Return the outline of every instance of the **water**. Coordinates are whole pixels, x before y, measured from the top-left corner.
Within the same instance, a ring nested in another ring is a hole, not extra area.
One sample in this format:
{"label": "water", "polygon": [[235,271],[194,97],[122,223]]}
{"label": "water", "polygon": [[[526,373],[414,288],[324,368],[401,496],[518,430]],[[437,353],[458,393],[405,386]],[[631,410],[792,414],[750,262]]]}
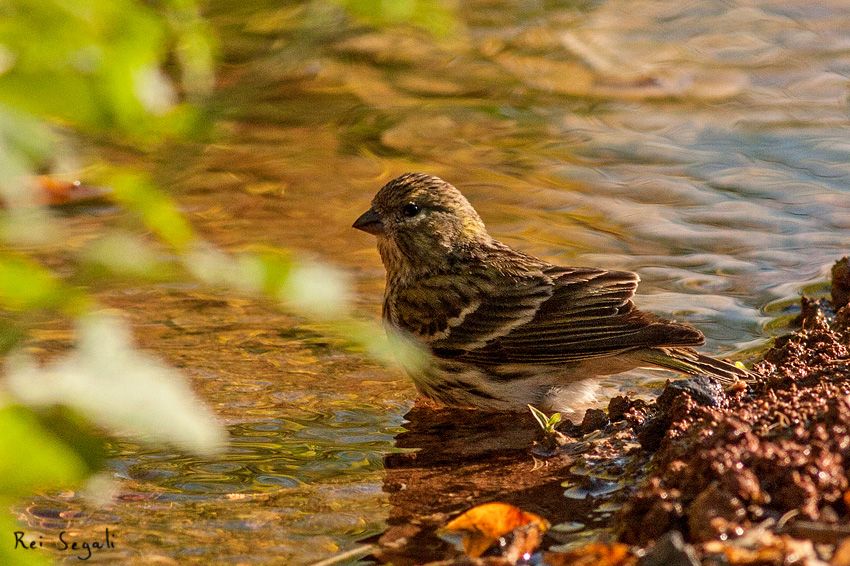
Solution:
{"label": "water", "polygon": [[[849,141],[850,11],[843,0],[660,1],[516,2],[475,0],[458,9],[455,33],[437,40],[417,30],[379,31],[345,17],[338,7],[322,2],[286,3],[257,0],[247,3],[212,2],[208,14],[221,35],[222,64],[212,108],[218,140],[213,144],[187,144],[148,158],[201,234],[231,252],[284,245],[338,265],[356,275],[359,317],[378,319],[384,274],[372,238],[349,228],[383,183],[406,170],[433,173],[461,188],[497,238],[555,263],[635,270],[642,276],[637,305],[698,326],[707,336],[705,352],[724,356],[759,346],[780,327],[798,293],[823,291],[830,264],[848,251],[845,238],[850,224],[850,145]],[[111,468],[120,480],[117,502],[101,510],[85,506],[76,494],[45,494],[16,508],[24,523],[53,537],[63,528],[94,538],[107,526],[118,532],[117,547],[92,558],[92,562],[136,564],[152,557],[164,563],[308,564],[382,531],[392,508],[383,490],[383,457],[391,452],[414,393],[407,379],[320,336],[305,321],[278,312],[272,305],[186,285],[102,289],[102,302],[126,310],[141,344],[183,368],[230,429],[233,447],[220,461],[202,461],[118,444]],[[120,210],[86,210],[65,220],[78,237],[63,245],[77,246],[102,225],[121,225]],[[68,338],[62,330],[45,322],[39,339],[46,350]]]}

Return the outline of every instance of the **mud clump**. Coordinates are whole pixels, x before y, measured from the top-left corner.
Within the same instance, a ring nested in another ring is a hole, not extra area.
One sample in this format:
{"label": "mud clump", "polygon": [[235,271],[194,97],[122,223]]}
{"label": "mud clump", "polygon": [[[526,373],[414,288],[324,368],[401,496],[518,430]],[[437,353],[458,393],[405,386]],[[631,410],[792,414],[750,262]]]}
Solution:
{"label": "mud clump", "polygon": [[656,402],[643,409],[618,409],[632,423],[643,448],[655,451],[650,466],[653,471],[637,488],[621,509],[615,527],[622,542],[645,545],[672,530],[681,532],[692,543],[734,539],[762,524],[778,525],[793,530],[794,524],[806,522],[827,527],[850,519],[850,353],[848,338],[849,307],[841,303],[850,297],[850,271],[845,257],[832,271],[841,277],[833,280],[833,305],[807,300],[800,318],[801,330],[778,339],[754,369],[758,376],[753,383],[719,391],[705,382],[695,387],[692,379],[669,385]]}
{"label": "mud clump", "polygon": [[837,261],[834,265],[831,271],[832,278],[831,291],[833,305],[836,309],[840,309],[846,306],[850,303],[850,259],[845,255],[841,260]]}

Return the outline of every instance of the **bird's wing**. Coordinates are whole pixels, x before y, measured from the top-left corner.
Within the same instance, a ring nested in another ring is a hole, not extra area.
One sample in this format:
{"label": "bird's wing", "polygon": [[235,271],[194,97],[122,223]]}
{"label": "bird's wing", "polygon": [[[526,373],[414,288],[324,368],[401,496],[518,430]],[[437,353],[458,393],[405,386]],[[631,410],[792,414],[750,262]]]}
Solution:
{"label": "bird's wing", "polygon": [[689,346],[702,344],[705,338],[697,329],[667,321],[636,309],[631,301],[637,286],[638,276],[630,272],[548,266],[539,271],[522,277],[506,276],[504,280],[487,285],[468,305],[463,317],[447,324],[442,333],[430,341],[434,353],[441,357],[450,357],[482,365],[511,363],[560,364],[609,355],[641,347]]}
{"label": "bird's wing", "polygon": [[460,277],[454,274],[439,274],[421,278],[400,288],[394,288],[384,305],[384,317],[397,327],[412,333],[435,349],[446,348],[464,350],[477,349],[515,328],[532,320],[541,307],[552,295],[555,288],[550,278],[539,271],[519,277],[507,277],[497,270],[474,265]]}

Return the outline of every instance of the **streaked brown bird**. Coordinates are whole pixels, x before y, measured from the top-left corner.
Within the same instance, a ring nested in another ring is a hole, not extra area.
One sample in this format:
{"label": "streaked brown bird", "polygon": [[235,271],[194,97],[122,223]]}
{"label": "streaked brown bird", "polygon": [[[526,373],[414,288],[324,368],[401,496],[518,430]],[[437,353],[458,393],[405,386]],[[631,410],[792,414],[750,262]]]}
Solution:
{"label": "streaked brown bird", "polygon": [[409,172],[387,183],[375,196],[370,207],[352,226],[376,236],[379,252],[387,272],[383,311],[384,322],[414,336],[428,347],[434,358],[430,365],[408,370],[421,395],[450,406],[473,407],[494,411],[524,411],[529,403],[543,410],[572,413],[591,404],[598,386],[598,378],[640,367],[664,368],[686,374],[708,374],[729,382],[750,375],[745,369],[697,353],[690,347],[704,344],[704,335],[696,329],[638,310],[632,301],[639,279],[636,273],[592,268],[557,266],[514,249],[491,237],[473,207],[455,187],[435,176]]}

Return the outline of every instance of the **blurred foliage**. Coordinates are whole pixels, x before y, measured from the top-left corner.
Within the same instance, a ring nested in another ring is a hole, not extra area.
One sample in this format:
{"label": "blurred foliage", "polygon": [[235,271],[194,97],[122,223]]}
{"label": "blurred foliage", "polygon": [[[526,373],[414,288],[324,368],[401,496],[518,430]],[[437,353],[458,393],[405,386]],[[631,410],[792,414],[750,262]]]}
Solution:
{"label": "blurred foliage", "polygon": [[41,487],[66,487],[82,480],[90,473],[91,469],[82,454],[72,449],[74,442],[66,443],[57,434],[62,430],[44,423],[32,409],[19,406],[8,405],[0,409],[0,423],[3,433],[0,437],[0,454],[15,456],[0,459],[0,473],[3,480],[0,484],[0,498],[28,495],[34,485]]}
{"label": "blurred foliage", "polygon": [[[119,316],[102,313],[93,294],[78,284],[80,272],[101,280],[128,277],[155,280],[191,277],[205,284],[268,297],[316,320],[321,328],[387,360],[398,349],[407,350],[407,364],[424,362],[424,356],[404,339],[393,337],[391,347],[376,324],[353,321],[348,315],[350,284],[346,277],[326,265],[296,262],[287,250],[227,254],[200,238],[169,196],[156,187],[148,173],[122,167],[87,169],[94,181],[107,188],[111,199],[135,218],[142,233],[112,231],[100,235],[73,255],[73,269],[57,272],[41,264],[34,250],[47,250],[63,237],[63,222],[38,194],[41,173],[79,173],[76,138],[81,136],[144,153],[168,142],[195,137],[207,131],[200,103],[213,90],[215,41],[194,0],[10,0],[0,3],[0,235],[0,350],[6,357],[0,382],[0,508],[35,490],[77,487],[101,467],[110,434],[126,434],[158,444],[167,443],[204,456],[214,454],[224,445],[226,434],[178,371],[132,346],[128,329]],[[377,25],[408,22],[439,34],[451,33],[454,23],[446,8],[434,0],[340,0],[353,16]],[[54,313],[76,323],[77,348],[43,366],[17,347],[26,339],[27,313]],[[0,563],[44,564],[41,554],[9,550],[11,545],[1,545]],[[11,521],[0,512],[0,533],[15,530]]]}
{"label": "blurred foliage", "polygon": [[78,290],[64,286],[53,273],[25,256],[8,253],[0,256],[0,307],[11,310],[24,310],[44,308],[61,310],[70,315],[79,314],[89,305],[89,299]]}
{"label": "blurred foliage", "polygon": [[371,24],[382,26],[397,24],[411,24],[422,28],[438,36],[448,36],[457,29],[458,25],[457,19],[447,3],[439,0],[335,0],[335,2],[343,6],[352,14]]}
{"label": "blurred foliage", "polygon": [[[322,328],[386,360],[392,349],[408,349],[408,363],[421,363],[425,357],[403,339],[392,338],[397,347],[391,349],[377,326],[348,318],[349,281],[333,269],[321,264],[296,262],[285,249],[235,255],[222,252],[199,237],[168,195],[155,186],[148,173],[121,167],[96,169],[91,180],[107,187],[111,199],[136,219],[141,233],[111,231],[100,235],[73,256],[73,269],[59,273],[41,264],[34,250],[47,250],[63,237],[63,223],[39,195],[41,173],[77,174],[81,170],[76,151],[78,135],[143,154],[163,144],[204,134],[207,126],[200,103],[213,90],[215,41],[194,0],[10,0],[0,3],[0,237],[0,350],[6,357],[0,382],[0,508],[36,490],[77,487],[101,467],[110,434],[126,434],[158,444],[167,443],[204,456],[214,454],[224,445],[226,434],[178,371],[132,346],[128,329],[119,316],[102,313],[93,294],[77,283],[81,272],[102,279],[129,277],[156,280],[189,276],[205,284],[268,297],[317,320]],[[450,13],[435,0],[341,0],[341,4],[355,17],[379,25],[407,22],[447,35],[454,26]],[[17,347],[26,339],[27,313],[53,313],[76,322],[77,348],[43,366]],[[43,564],[46,558],[1,545],[0,563]],[[15,525],[0,512],[0,532],[11,532]]]}
{"label": "blurred foliage", "polygon": [[73,351],[45,365],[39,365],[24,352],[14,352],[7,357],[4,367],[6,388],[15,398],[33,407],[69,407],[106,430],[130,433],[136,437],[156,443],[168,443],[202,455],[214,455],[225,443],[224,431],[216,424],[214,416],[195,396],[186,380],[182,379],[178,371],[162,362],[152,355],[132,348],[129,330],[118,318],[101,313],[87,315],[77,320],[78,345]]}
{"label": "blurred foliage", "polygon": [[191,105],[178,102],[177,89],[163,68],[165,56],[172,52],[179,58],[180,88],[187,95],[201,95],[209,91],[212,83],[211,38],[191,1],[170,0],[153,4],[127,0],[11,0],[0,5],[0,27],[4,72],[0,81],[0,103],[39,116],[52,119],[76,128],[144,139],[159,140],[162,135],[186,132],[193,109]]}
{"label": "blurred foliage", "polygon": [[[82,134],[140,148],[191,134],[198,126],[198,112],[191,102],[209,93],[212,83],[212,37],[192,1],[174,0],[151,4],[128,0],[13,0],[0,4],[0,197],[5,205],[0,215],[0,307],[4,312],[1,346],[8,353],[0,386],[0,507],[9,507],[15,499],[38,490],[77,487],[102,467],[110,434],[123,433],[158,443],[166,442],[200,454],[212,454],[224,444],[225,432],[176,371],[130,345],[129,332],[117,317],[90,314],[98,308],[92,295],[38,262],[31,248],[62,237],[62,226],[52,211],[40,205],[35,172],[75,169],[74,136]],[[164,243],[175,248],[186,247],[195,236],[168,196],[154,188],[145,174],[118,169],[107,178],[116,201],[133,213]],[[26,337],[26,313],[53,312],[78,321],[78,349],[44,367],[13,348]],[[133,264],[135,276],[157,266],[143,245],[127,256],[126,244],[140,240],[113,234],[109,242],[123,241],[124,268]],[[45,564],[46,556],[2,545],[0,563]],[[0,514],[0,531],[7,533],[17,530],[9,517]],[[94,258],[83,254],[79,263],[94,262]]]}

